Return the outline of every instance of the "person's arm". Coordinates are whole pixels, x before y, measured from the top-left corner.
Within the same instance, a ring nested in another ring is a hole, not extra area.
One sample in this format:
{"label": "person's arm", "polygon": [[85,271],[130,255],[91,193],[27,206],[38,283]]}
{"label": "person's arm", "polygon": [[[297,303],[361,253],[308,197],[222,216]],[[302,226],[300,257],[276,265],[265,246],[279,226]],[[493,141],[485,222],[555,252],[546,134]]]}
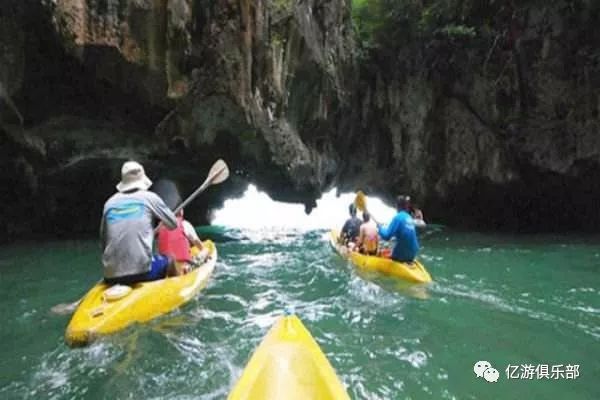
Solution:
{"label": "person's arm", "polygon": [[183,223],[183,227],[184,233],[189,242],[200,249],[202,249],[203,245],[191,223],[184,219]]}
{"label": "person's arm", "polygon": [[350,221],[348,219],[344,224],[341,231],[338,239],[339,243],[343,243],[345,241],[347,234],[349,230],[350,225]]}
{"label": "person's arm", "polygon": [[151,192],[148,192],[148,204],[151,210],[155,217],[159,219],[169,230],[175,229],[177,226],[177,219],[175,215],[159,196]]}
{"label": "person's arm", "polygon": [[359,229],[359,235],[357,239],[357,243],[355,243],[359,246],[363,243],[365,236],[365,229],[363,225],[361,225]]}
{"label": "person's arm", "polygon": [[350,228],[350,220],[349,220],[344,223],[344,224],[341,231],[341,235],[347,235],[348,232]]}
{"label": "person's arm", "polygon": [[400,223],[400,218],[397,216],[395,216],[388,225],[387,227],[382,226],[378,226],[378,232],[382,239],[386,240],[390,240],[393,236],[398,228],[398,227]]}

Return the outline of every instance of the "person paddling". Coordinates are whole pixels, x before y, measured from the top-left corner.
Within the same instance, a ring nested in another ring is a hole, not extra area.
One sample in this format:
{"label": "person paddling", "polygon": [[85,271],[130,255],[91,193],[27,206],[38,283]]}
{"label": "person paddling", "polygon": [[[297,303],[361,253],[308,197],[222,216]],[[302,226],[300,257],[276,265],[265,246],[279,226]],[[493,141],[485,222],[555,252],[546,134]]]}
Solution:
{"label": "person paddling", "polygon": [[148,190],[153,182],[146,176],[143,166],[135,161],[128,161],[123,164],[121,172],[121,180],[116,187],[118,191],[105,202],[100,230],[100,234],[103,250],[102,261],[104,268],[104,282],[111,284],[131,284],[136,282],[157,280],[165,277],[168,268],[173,266],[173,260],[167,256],[159,254],[152,255],[154,232],[152,223],[154,218],[158,219],[169,229],[175,229],[178,225],[176,216],[158,195]]}
{"label": "person paddling", "polygon": [[161,225],[158,231],[158,248],[160,253],[175,259],[175,266],[174,275],[182,275],[190,271],[194,263],[192,259],[191,250],[191,246],[195,246],[198,250],[202,250],[203,245],[191,223],[184,219],[184,213],[182,208],[177,214],[177,227],[171,231],[166,227]]}
{"label": "person paddling", "polygon": [[397,213],[386,227],[379,225],[378,228],[379,235],[385,240],[389,240],[394,236],[396,239],[396,244],[392,252],[391,258],[396,261],[405,262],[413,262],[419,250],[419,245],[416,233],[415,225],[413,219],[409,213],[410,207],[410,196],[399,195],[396,200]]}

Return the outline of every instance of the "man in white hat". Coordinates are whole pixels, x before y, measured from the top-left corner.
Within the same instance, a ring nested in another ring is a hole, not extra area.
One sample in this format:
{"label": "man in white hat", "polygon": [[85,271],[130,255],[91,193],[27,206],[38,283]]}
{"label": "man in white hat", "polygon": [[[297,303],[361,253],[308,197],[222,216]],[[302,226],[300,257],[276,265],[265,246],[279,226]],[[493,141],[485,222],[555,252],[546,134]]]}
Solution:
{"label": "man in white hat", "polygon": [[153,218],[158,218],[168,229],[176,229],[178,219],[158,195],[148,190],[152,183],[145,173],[143,166],[134,161],[128,161],[123,164],[121,172],[122,178],[116,187],[118,192],[109,198],[104,205],[103,215],[100,229],[100,233],[103,249],[104,281],[111,284],[115,283],[128,284],[141,281],[150,281],[164,278],[169,267],[173,261],[161,254],[152,255],[152,247],[154,234],[153,223]]}

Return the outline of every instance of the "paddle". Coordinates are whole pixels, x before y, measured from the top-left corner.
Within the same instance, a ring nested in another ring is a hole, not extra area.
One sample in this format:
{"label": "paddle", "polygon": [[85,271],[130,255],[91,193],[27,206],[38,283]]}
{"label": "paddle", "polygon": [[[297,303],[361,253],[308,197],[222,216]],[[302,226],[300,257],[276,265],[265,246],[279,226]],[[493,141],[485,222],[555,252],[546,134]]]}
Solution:
{"label": "paddle", "polygon": [[[83,299],[83,297],[81,297],[81,298],[74,302],[70,303],[64,303],[58,304],[52,307],[50,310],[52,313],[60,315],[65,315],[73,313],[79,304]],[[103,280],[99,280],[96,284],[100,283]]]}
{"label": "paddle", "polygon": [[213,165],[209,171],[208,175],[206,179],[200,187],[199,187],[178,206],[175,208],[174,212],[175,214],[186,206],[192,201],[201,193],[207,188],[212,185],[218,184],[226,180],[229,176],[229,170],[227,165],[222,159],[218,159]]}
{"label": "paddle", "polygon": [[158,195],[171,210],[175,209],[177,205],[182,202],[182,198],[179,192],[177,185],[172,181],[168,179],[161,179],[155,182],[154,182],[150,189],[152,191]]}
{"label": "paddle", "polygon": [[355,202],[354,202],[357,209],[364,212],[366,209],[366,196],[360,189],[356,194]]}
{"label": "paddle", "polygon": [[[173,210],[174,214],[175,214],[182,209],[192,201],[209,186],[221,183],[229,177],[229,170],[227,165],[221,158],[214,163],[209,172],[207,177],[200,187],[199,187],[180,204]],[[160,224],[155,228],[154,232],[156,235],[161,224]]]}
{"label": "paddle", "polygon": [[[207,177],[200,187],[199,187],[174,210],[175,214],[182,209],[207,188],[212,185],[221,183],[229,177],[229,170],[227,165],[221,158],[214,163],[209,172]],[[83,299],[83,297],[72,303],[64,303],[56,305],[51,308],[51,312],[62,315],[72,313]],[[158,226],[155,231],[158,229]]]}
{"label": "paddle", "polygon": [[373,214],[369,211],[367,209],[367,199],[365,193],[360,190],[358,191],[357,191],[354,203],[357,209],[363,212],[367,211],[369,214],[371,219],[378,225],[380,225],[380,224]]}

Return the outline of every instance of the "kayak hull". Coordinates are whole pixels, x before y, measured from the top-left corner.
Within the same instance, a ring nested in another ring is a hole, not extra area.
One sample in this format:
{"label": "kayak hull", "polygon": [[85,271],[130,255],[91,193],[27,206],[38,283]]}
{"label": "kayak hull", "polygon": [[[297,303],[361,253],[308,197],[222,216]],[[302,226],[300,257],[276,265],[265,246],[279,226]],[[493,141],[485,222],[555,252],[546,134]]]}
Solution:
{"label": "kayak hull", "polygon": [[171,277],[156,281],[138,283],[131,285],[132,290],[125,296],[117,300],[107,300],[104,292],[112,286],[101,282],[95,285],[84,297],[72,317],[65,334],[65,341],[71,346],[82,346],[88,344],[97,337],[110,334],[121,330],[134,323],[143,323],[165,314],[177,308],[195,297],[207,284],[215,268],[217,257],[217,252],[214,243],[210,241],[204,241],[204,247],[209,250],[209,255],[204,263],[187,274],[181,276]]}
{"label": "kayak hull", "polygon": [[362,271],[379,273],[413,283],[428,283],[432,281],[431,276],[422,264],[416,260],[412,263],[405,263],[396,261],[386,258],[375,256],[368,256],[355,251],[351,251],[345,246],[338,243],[339,231],[333,229],[330,233],[330,244],[341,256],[347,259],[354,265]]}
{"label": "kayak hull", "polygon": [[269,331],[250,359],[242,375],[229,395],[227,400],[274,400],[278,399],[295,400],[341,400],[350,399],[345,389],[325,355],[309,332],[297,316],[282,316]]}

